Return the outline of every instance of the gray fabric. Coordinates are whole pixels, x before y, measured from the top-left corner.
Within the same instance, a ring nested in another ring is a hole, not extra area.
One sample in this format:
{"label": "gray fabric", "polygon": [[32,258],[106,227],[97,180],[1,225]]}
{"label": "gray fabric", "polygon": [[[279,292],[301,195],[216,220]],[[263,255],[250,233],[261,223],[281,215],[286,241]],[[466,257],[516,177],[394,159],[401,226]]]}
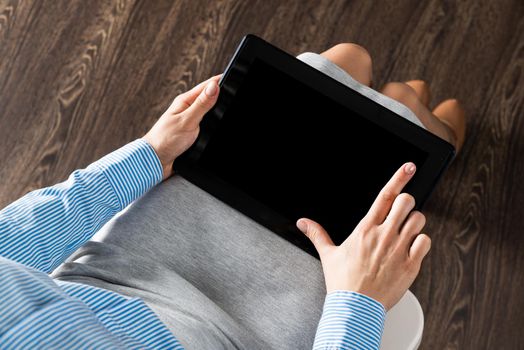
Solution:
{"label": "gray fabric", "polygon": [[371,88],[358,82],[354,79],[341,68],[326,58],[316,53],[307,52],[298,56],[297,58],[307,63],[311,66],[323,72],[336,80],[385,107],[391,110],[420,127],[425,128],[418,118],[409,108],[395,100],[390,98]]}
{"label": "gray fabric", "polygon": [[75,253],[54,275],[59,279],[85,283],[127,295],[141,297],[157,313],[187,349],[311,349],[324,298],[325,290],[320,264],[317,260],[180,177],[173,177],[136,201],[120,215],[105,226],[93,239]]}
{"label": "gray fabric", "polygon": [[[180,177],[175,176],[136,201],[111,221],[89,242],[71,256],[69,260],[55,271],[54,276],[58,279],[84,283],[142,299],[150,306],[187,349],[307,349],[312,347],[316,328],[320,317],[325,294],[323,275],[319,261]],[[307,53],[298,57],[360,92],[367,93],[365,89],[337,66],[319,55]],[[400,107],[396,112],[410,119],[409,114]],[[394,108],[398,106],[380,98],[387,107]]]}

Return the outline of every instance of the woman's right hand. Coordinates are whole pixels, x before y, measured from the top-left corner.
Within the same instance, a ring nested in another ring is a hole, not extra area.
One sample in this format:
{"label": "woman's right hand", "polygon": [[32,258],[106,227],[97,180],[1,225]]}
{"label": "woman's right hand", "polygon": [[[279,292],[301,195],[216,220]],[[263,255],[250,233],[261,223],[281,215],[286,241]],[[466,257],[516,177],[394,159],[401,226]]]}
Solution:
{"label": "woman's right hand", "polygon": [[380,193],[367,214],[347,239],[339,246],[334,245],[328,233],[316,222],[303,218],[297,221],[297,227],[309,237],[320,255],[328,293],[337,290],[353,291],[369,296],[382,304],[387,311],[396,304],[411,285],[418,274],[423,259],[430,250],[431,240],[427,235],[420,233],[425,224],[425,217],[420,211],[413,211],[415,200],[411,195],[400,192],[414,175],[416,168],[413,163],[406,163],[396,172]]}

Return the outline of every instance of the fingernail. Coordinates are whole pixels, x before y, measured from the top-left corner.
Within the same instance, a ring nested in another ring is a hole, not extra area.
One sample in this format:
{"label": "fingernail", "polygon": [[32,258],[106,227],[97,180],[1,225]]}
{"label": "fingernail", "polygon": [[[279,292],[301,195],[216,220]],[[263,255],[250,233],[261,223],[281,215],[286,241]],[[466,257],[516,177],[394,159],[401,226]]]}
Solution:
{"label": "fingernail", "polygon": [[298,220],[297,225],[298,229],[304,233],[307,231],[307,226],[308,226],[306,222],[307,221],[300,219],[302,220]]}
{"label": "fingernail", "polygon": [[205,89],[205,94],[210,97],[214,97],[218,90],[217,84],[214,82],[209,82]]}
{"label": "fingernail", "polygon": [[409,175],[413,175],[415,173],[416,169],[416,167],[414,163],[409,163],[404,167],[405,173]]}

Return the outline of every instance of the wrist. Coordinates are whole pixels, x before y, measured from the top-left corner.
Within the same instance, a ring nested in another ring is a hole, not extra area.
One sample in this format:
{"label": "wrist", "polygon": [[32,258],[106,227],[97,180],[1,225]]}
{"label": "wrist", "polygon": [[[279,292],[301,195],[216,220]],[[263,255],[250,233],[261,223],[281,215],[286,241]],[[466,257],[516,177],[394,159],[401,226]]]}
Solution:
{"label": "wrist", "polygon": [[347,297],[356,297],[367,300],[370,303],[375,305],[378,309],[383,309],[384,313],[388,310],[387,309],[382,302],[368,295],[363,293],[350,290],[336,289],[330,291],[326,293],[326,298]]}
{"label": "wrist", "polygon": [[173,173],[172,162],[171,164],[164,166],[163,165],[162,176],[163,180],[165,180],[169,178]]}
{"label": "wrist", "polygon": [[119,210],[123,209],[133,201],[145,193],[161,181],[162,168],[159,159],[151,146],[141,138],[134,141],[107,155],[91,165],[86,169],[95,168],[105,177],[112,189],[119,203]]}
{"label": "wrist", "polygon": [[159,162],[152,165],[158,168],[159,164],[160,166],[160,170],[162,174],[162,180],[166,179],[171,175],[172,171],[172,161],[169,165],[165,157],[162,157],[162,153],[159,150],[154,141],[149,138],[147,134],[145,136],[141,138],[149,147],[152,150],[158,161]]}
{"label": "wrist", "polygon": [[149,146],[155,154],[161,166],[162,176],[162,180],[165,180],[171,176],[173,171],[172,170],[173,160],[163,155],[163,152],[161,152],[161,149],[154,140],[150,137],[148,133],[142,138]]}

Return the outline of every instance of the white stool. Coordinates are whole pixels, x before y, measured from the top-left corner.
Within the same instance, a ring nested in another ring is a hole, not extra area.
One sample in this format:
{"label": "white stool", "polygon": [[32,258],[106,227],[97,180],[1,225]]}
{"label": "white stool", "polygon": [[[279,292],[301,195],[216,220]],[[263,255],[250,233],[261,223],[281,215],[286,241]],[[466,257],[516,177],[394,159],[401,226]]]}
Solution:
{"label": "white stool", "polygon": [[418,349],[422,338],[424,323],[424,317],[422,309],[416,297],[408,290],[399,302],[387,313],[383,335],[380,350],[414,350]]}

